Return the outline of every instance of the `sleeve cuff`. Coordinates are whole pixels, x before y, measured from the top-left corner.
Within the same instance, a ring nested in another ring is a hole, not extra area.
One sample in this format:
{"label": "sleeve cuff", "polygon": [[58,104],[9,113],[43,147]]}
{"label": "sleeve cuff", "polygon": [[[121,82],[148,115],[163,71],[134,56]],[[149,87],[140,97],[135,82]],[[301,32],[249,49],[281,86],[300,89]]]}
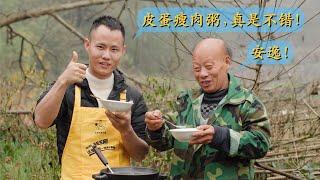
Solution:
{"label": "sleeve cuff", "polygon": [[156,140],[160,140],[162,137],[164,129],[165,129],[163,125],[162,128],[158,129],[160,130],[153,131],[149,130],[146,126],[146,133],[150,140],[154,141]]}
{"label": "sleeve cuff", "polygon": [[215,133],[212,142],[210,144],[211,147],[224,152],[229,153],[230,149],[230,133],[229,128],[225,127],[221,127],[221,126],[214,125],[214,129]]}
{"label": "sleeve cuff", "polygon": [[232,156],[236,155],[238,151],[240,142],[241,134],[238,132],[231,129],[229,130],[230,132],[230,150],[229,154]]}

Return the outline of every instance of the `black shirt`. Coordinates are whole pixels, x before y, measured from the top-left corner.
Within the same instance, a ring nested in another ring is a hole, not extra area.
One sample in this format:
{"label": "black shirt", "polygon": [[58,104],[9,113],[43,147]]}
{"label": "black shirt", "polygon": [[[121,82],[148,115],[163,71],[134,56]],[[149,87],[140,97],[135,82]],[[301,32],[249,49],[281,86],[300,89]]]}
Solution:
{"label": "black shirt", "polygon": [[[119,70],[114,70],[114,83],[113,88],[109,95],[108,99],[113,100],[120,100],[120,92],[126,89],[127,93],[126,100],[133,100],[134,103],[131,110],[131,124],[135,132],[140,138],[145,140],[145,127],[144,116],[147,111],[147,107],[144,101],[143,97],[139,91],[132,87],[127,85],[124,78],[122,74]],[[65,94],[58,114],[52,125],[56,124],[56,129],[58,153],[60,162],[61,162],[62,155],[68,135],[71,123],[73,113],[75,90],[75,85],[70,85],[67,89]],[[85,80],[81,83],[77,84],[81,89],[81,107],[98,107],[98,103],[96,99],[92,95],[87,79],[83,79]],[[37,103],[46,95],[54,83],[52,83],[46,91],[42,93]]]}

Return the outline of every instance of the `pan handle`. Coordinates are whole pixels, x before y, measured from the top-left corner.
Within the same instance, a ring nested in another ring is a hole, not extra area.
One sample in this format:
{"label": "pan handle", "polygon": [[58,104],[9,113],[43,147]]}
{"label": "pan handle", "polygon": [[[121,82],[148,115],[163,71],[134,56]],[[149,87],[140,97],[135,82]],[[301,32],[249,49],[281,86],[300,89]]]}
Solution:
{"label": "pan handle", "polygon": [[92,175],[92,178],[96,180],[107,180],[110,178],[106,175],[108,174],[96,174]]}
{"label": "pan handle", "polygon": [[93,150],[97,155],[98,157],[105,166],[109,165],[108,164],[108,161],[107,160],[102,153],[100,149],[100,147],[99,149],[96,145],[95,147],[94,145]]}

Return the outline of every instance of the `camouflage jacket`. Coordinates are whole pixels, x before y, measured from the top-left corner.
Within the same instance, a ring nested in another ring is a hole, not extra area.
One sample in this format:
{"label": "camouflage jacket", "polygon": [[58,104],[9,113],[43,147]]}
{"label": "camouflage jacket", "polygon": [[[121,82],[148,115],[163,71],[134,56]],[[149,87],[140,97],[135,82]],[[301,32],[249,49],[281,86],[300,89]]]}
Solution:
{"label": "camouflage jacket", "polygon": [[[162,151],[174,148],[174,154],[173,161],[171,165],[170,177],[173,179],[237,179],[254,179],[254,173],[253,164],[255,159],[263,157],[267,152],[270,146],[270,126],[265,107],[259,99],[251,92],[241,87],[239,83],[235,77],[229,75],[229,86],[227,95],[220,101],[218,105],[210,114],[207,123],[214,126],[216,133],[212,142],[208,144],[198,145],[189,145],[188,143],[175,140],[165,126],[157,132],[146,130],[149,144],[158,150]],[[200,91],[192,91],[188,90],[181,93],[177,100],[177,112],[172,117],[176,124],[187,124],[188,127],[195,127],[199,126],[201,118],[203,120],[200,109],[203,95]]]}

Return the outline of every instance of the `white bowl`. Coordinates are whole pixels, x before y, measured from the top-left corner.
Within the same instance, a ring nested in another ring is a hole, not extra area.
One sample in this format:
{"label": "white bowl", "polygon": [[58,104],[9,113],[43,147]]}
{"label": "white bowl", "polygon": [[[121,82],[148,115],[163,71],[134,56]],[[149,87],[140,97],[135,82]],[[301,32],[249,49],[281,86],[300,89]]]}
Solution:
{"label": "white bowl", "polygon": [[112,100],[108,100],[98,99],[101,103],[104,108],[112,112],[126,112],[131,110],[131,105],[132,107],[133,103],[132,101],[126,102]]}
{"label": "white bowl", "polygon": [[199,131],[197,128],[180,128],[176,129],[171,129],[169,130],[174,138],[178,140],[178,141],[185,142],[189,142],[190,139],[193,133]]}

